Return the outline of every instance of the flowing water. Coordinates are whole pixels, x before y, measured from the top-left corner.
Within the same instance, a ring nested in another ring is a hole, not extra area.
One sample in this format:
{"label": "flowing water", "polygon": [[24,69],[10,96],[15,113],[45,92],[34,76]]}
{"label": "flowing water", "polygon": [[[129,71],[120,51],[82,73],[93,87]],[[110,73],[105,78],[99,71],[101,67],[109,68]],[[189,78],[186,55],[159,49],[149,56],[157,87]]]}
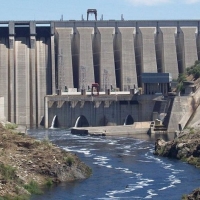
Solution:
{"label": "flowing water", "polygon": [[80,158],[80,159],[92,168],[93,172],[92,176],[85,180],[60,184],[45,191],[44,195],[38,195],[32,196],[31,200],[74,200],[78,199],[82,200],[99,199],[97,200],[130,199],[176,200],[181,199],[182,194],[190,193],[194,189],[200,186],[200,171],[193,166],[174,159],[165,158],[156,156],[153,155],[154,145],[154,140],[148,140],[136,139],[132,137],[96,137],[71,135],[69,131],[57,129],[51,130],[29,130],[29,134],[40,139],[48,137],[51,141],[67,151],[76,153]]}

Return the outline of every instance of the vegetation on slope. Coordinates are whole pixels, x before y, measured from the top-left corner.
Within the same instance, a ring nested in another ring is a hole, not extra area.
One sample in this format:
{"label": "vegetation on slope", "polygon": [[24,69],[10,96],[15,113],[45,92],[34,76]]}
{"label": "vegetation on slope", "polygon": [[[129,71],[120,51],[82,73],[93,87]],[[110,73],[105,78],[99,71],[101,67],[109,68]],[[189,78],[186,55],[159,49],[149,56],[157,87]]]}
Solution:
{"label": "vegetation on slope", "polygon": [[185,69],[187,70],[183,73],[180,73],[178,78],[177,81],[178,82],[177,86],[176,90],[177,88],[177,91],[183,92],[184,91],[183,82],[188,80],[190,76],[190,79],[194,80],[198,80],[196,79],[200,78],[200,61],[196,60],[198,61],[195,61],[194,65],[191,66]]}
{"label": "vegetation on slope", "polygon": [[60,149],[54,145],[46,139],[43,141],[36,140],[28,136],[14,131],[15,125],[10,124],[5,126],[5,127],[0,123],[0,200],[24,200],[29,199],[29,196],[34,193],[39,195],[42,191],[41,189],[45,186],[51,186],[52,184],[61,182],[87,178],[91,175],[91,169],[82,162],[81,162],[77,156],[73,154]]}

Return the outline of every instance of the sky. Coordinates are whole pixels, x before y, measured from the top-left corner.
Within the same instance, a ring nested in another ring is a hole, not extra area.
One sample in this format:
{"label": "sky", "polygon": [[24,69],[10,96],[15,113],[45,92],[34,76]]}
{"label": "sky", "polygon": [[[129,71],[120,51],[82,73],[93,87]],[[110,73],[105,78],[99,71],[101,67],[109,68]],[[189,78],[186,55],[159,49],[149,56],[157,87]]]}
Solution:
{"label": "sky", "polygon": [[[122,15],[123,15],[124,20],[174,20],[185,19],[187,20],[200,19],[200,0],[0,0],[1,9],[0,16],[0,21],[21,20],[60,20],[63,14],[63,20],[81,20],[82,16],[86,21],[87,17],[87,9],[97,9],[98,17],[97,15],[98,20],[103,16],[103,20],[108,20],[112,19],[116,20],[120,20]],[[89,19],[93,20],[95,15],[90,15]]]}

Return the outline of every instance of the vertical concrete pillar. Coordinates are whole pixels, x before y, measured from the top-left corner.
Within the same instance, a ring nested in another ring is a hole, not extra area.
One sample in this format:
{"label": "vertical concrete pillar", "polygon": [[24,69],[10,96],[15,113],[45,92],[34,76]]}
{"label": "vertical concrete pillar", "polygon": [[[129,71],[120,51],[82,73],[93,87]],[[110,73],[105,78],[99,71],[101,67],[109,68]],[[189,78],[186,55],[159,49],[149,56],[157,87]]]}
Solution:
{"label": "vertical concrete pillar", "polygon": [[50,42],[51,48],[50,46],[51,52],[51,57],[50,55],[51,63],[52,78],[51,82],[52,88],[52,92],[50,93],[55,94],[56,94],[56,82],[55,67],[55,37],[54,39],[55,31],[54,22],[51,22],[51,35]]}
{"label": "vertical concrete pillar", "polygon": [[73,77],[72,55],[72,40],[73,28],[56,28],[56,32],[57,48],[57,56],[58,82],[58,88],[62,90],[63,91],[65,90],[65,86],[68,88],[74,88]]}
{"label": "vertical concrete pillar", "polygon": [[36,26],[35,22],[31,21],[30,24],[30,124],[31,126],[36,125],[38,124],[37,117],[37,110],[38,108],[36,107],[37,103],[36,96],[36,62]]}
{"label": "vertical concrete pillar", "polygon": [[45,121],[44,124],[45,128],[49,128],[48,119],[49,118],[48,113],[48,98],[47,95],[44,99],[44,117]]}
{"label": "vertical concrete pillar", "polygon": [[197,38],[197,27],[181,27],[182,35],[184,44],[182,45],[183,49],[182,52],[183,50],[184,65],[183,63],[184,70],[188,67],[192,66],[197,59],[198,61],[197,46],[197,42],[196,44]]}
{"label": "vertical concrete pillar", "polygon": [[111,89],[111,84],[113,88],[117,88],[116,87],[115,66],[114,59],[113,38],[114,39],[115,28],[113,27],[98,27],[97,29],[97,33],[96,37],[98,42],[99,56],[98,61],[99,59],[99,63],[96,65],[99,66],[99,82],[101,91],[106,91],[106,89]]}
{"label": "vertical concrete pillar", "polygon": [[8,119],[9,121],[15,123],[16,121],[16,115],[15,92],[15,54],[14,50],[15,46],[15,25],[13,21],[10,21],[9,24],[9,56],[8,60],[9,72],[9,94],[8,101],[9,107],[8,105],[9,111],[8,109],[9,114]]}
{"label": "vertical concrete pillar", "polygon": [[137,86],[137,74],[136,70],[135,51],[134,47],[135,35],[135,28],[133,27],[118,27],[114,46],[115,48],[115,55],[116,73],[118,77],[116,77],[118,82],[117,85],[120,85],[120,89],[123,91],[128,91],[134,87],[134,85]]}
{"label": "vertical concrete pillar", "polygon": [[25,37],[16,37],[15,46],[15,56],[16,63],[15,68],[16,88],[15,86],[16,98],[16,123],[19,124],[26,125],[30,124],[30,73],[30,63],[29,54],[30,56],[29,49],[29,38]]}
{"label": "vertical concrete pillar", "polygon": [[78,49],[79,55],[79,64],[78,68],[79,74],[79,89],[88,89],[88,85],[91,89],[92,82],[93,84],[95,81],[94,72],[93,55],[92,46],[93,46],[94,28],[86,27],[78,27],[75,29],[77,29],[75,37],[76,37],[78,42],[78,46],[79,50]]}
{"label": "vertical concrete pillar", "polygon": [[[8,88],[9,81],[9,77],[8,60],[8,38],[4,37],[6,36],[1,36],[0,39],[0,96],[4,102],[4,104],[0,105],[0,107],[6,112],[2,114],[5,115],[5,119],[7,120],[10,119],[9,108],[10,104],[9,103],[9,86]],[[0,28],[0,33],[1,35],[2,28]]]}
{"label": "vertical concrete pillar", "polygon": [[140,27],[139,29],[139,33],[140,37],[138,37],[138,42],[137,49],[138,47],[141,55],[141,65],[142,71],[140,72],[157,72],[156,52],[155,47],[155,41],[156,27]]}
{"label": "vertical concrete pillar", "polygon": [[178,77],[179,72],[178,69],[178,65],[176,49],[176,41],[177,27],[160,27],[159,30],[158,34],[157,49],[157,61],[159,64],[159,68],[160,72],[167,73],[171,73],[173,79],[177,79]]}
{"label": "vertical concrete pillar", "polygon": [[44,116],[44,96],[47,95],[47,89],[48,85],[47,78],[48,80],[47,73],[48,71],[51,66],[49,66],[49,61],[48,63],[49,57],[48,51],[49,45],[45,37],[42,37],[38,38],[36,43],[37,45],[37,49],[36,53],[37,61],[36,63],[37,67],[36,66],[37,76],[37,115],[38,123],[39,125],[42,121]]}

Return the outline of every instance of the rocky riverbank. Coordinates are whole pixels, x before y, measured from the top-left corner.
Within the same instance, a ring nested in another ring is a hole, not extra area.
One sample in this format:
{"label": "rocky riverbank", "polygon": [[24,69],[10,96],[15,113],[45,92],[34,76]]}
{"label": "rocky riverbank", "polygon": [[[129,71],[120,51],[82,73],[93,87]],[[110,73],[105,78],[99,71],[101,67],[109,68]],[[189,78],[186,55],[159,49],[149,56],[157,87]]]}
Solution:
{"label": "rocky riverbank", "polygon": [[31,193],[39,193],[41,188],[45,186],[49,186],[56,183],[75,180],[88,178],[91,174],[91,169],[82,162],[79,159],[76,155],[65,151],[52,144],[48,139],[42,141],[36,140],[22,133],[14,131],[11,125],[7,126],[7,130],[1,123],[0,126],[0,199],[21,199],[19,200],[27,199]]}
{"label": "rocky riverbank", "polygon": [[[157,139],[155,143],[155,149],[154,154],[157,155],[167,157],[176,158],[193,165],[198,168],[200,168],[200,130],[196,130],[192,128],[191,129],[187,129],[183,132],[178,135],[173,141],[169,141],[167,142],[161,139]],[[195,200],[200,199],[200,188],[195,190],[190,194],[188,195],[183,195],[182,199],[189,200]]]}

